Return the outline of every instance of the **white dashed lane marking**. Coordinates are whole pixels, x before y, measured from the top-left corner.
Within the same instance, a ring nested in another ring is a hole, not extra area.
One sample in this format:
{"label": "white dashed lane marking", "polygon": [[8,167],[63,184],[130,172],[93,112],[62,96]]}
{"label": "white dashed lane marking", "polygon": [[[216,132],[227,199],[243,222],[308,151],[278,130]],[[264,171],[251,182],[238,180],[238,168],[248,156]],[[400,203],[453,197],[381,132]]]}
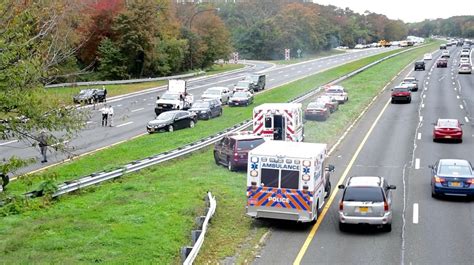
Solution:
{"label": "white dashed lane marking", "polygon": [[415,169],[420,169],[420,159],[418,158],[416,159],[415,160]]}
{"label": "white dashed lane marking", "polygon": [[128,122],[123,124],[121,124],[114,127],[121,127],[126,126],[134,123],[132,122]]}
{"label": "white dashed lane marking", "polygon": [[419,207],[418,203],[414,203],[413,206],[413,224],[418,224],[419,220]]}
{"label": "white dashed lane marking", "polygon": [[143,108],[138,108],[140,109],[135,109],[130,112],[134,113],[132,112],[137,112],[145,109]]}
{"label": "white dashed lane marking", "polygon": [[417,139],[420,140],[421,140],[421,133],[418,133],[418,135]]}
{"label": "white dashed lane marking", "polygon": [[463,105],[459,105],[461,109],[464,109]]}
{"label": "white dashed lane marking", "polygon": [[464,117],[465,120],[468,124],[469,120],[468,117]]}

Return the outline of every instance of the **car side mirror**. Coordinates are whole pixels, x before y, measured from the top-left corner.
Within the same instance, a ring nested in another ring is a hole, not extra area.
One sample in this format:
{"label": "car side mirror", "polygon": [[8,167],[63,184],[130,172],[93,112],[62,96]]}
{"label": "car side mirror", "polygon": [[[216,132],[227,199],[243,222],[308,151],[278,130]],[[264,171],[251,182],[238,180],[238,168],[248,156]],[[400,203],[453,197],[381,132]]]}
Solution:
{"label": "car side mirror", "polygon": [[161,99],[160,98],[160,96],[157,96],[157,100]]}
{"label": "car side mirror", "polygon": [[389,188],[391,190],[395,190],[396,188],[396,186],[394,185],[389,185],[388,189]]}
{"label": "car side mirror", "polygon": [[325,169],[325,170],[330,172],[334,172],[335,168],[335,166],[333,165],[328,165]]}
{"label": "car side mirror", "polygon": [[393,89],[392,87],[391,91],[395,90]]}
{"label": "car side mirror", "polygon": [[465,124],[461,123],[460,123],[461,126]]}
{"label": "car side mirror", "polygon": [[337,187],[340,189],[345,189],[345,185],[342,184]]}

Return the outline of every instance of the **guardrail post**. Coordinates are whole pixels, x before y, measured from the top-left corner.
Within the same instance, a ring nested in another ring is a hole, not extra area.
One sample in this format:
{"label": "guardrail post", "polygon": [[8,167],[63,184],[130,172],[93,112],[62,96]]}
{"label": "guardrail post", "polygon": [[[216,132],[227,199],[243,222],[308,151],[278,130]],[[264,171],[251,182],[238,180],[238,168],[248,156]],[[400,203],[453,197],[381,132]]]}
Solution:
{"label": "guardrail post", "polygon": [[192,247],[186,246],[181,248],[181,258],[183,262],[184,262],[192,250]]}
{"label": "guardrail post", "polygon": [[201,234],[202,232],[202,230],[192,230],[191,234],[192,238],[193,246],[197,241],[197,240]]}
{"label": "guardrail post", "polygon": [[205,220],[206,216],[200,216],[196,218],[196,223],[199,228],[202,228],[202,226]]}

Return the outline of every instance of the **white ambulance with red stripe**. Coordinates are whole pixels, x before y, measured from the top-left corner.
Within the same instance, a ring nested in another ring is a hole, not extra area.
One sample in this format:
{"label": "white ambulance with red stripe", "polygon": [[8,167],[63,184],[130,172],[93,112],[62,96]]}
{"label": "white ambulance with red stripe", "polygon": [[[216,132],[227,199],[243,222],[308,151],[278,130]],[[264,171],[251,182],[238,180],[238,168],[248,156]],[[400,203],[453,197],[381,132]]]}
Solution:
{"label": "white ambulance with red stripe", "polygon": [[281,141],[267,141],[249,152],[248,158],[247,183],[247,197],[246,214],[255,218],[265,218],[291,220],[301,222],[310,222],[317,219],[331,190],[330,173],[335,167],[326,163],[327,148],[326,144]]}
{"label": "white ambulance with red stripe", "polygon": [[302,104],[298,103],[265,103],[254,108],[253,113],[253,133],[262,136],[266,139],[298,142],[303,141],[304,137]]}

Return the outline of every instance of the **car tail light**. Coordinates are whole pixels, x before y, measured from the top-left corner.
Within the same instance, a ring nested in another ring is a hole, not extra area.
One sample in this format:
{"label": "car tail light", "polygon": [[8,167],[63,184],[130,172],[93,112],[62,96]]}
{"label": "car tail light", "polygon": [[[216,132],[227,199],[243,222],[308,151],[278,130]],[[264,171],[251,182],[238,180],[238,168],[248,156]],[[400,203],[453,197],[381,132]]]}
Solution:
{"label": "car tail light", "polygon": [[445,179],[437,176],[433,177],[435,178],[435,183],[444,183],[445,181]]}
{"label": "car tail light", "polygon": [[384,201],[384,210],[385,212],[389,211],[389,206],[387,202],[388,201]]}
{"label": "car tail light", "polygon": [[341,200],[339,204],[339,210],[342,211],[343,211],[343,201]]}
{"label": "car tail light", "polygon": [[467,178],[466,183],[470,184],[474,184],[474,179],[468,179]]}
{"label": "car tail light", "polygon": [[238,157],[239,155],[239,153],[235,152],[234,155],[234,157]]}

